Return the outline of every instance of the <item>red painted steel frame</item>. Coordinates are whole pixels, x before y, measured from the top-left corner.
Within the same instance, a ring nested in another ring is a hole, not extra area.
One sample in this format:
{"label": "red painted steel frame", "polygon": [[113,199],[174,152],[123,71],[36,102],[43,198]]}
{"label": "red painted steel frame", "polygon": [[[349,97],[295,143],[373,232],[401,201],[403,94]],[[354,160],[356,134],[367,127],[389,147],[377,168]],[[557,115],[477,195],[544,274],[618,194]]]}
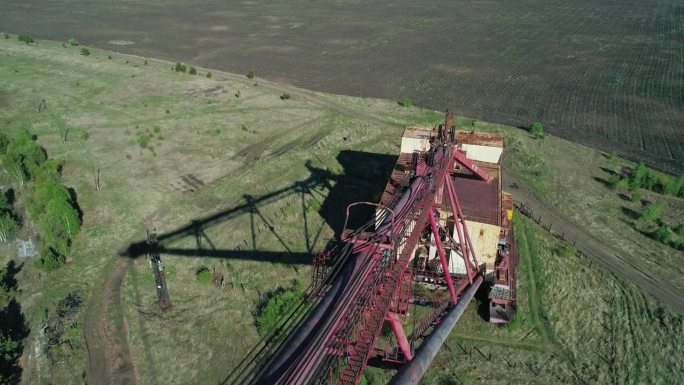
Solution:
{"label": "red painted steel frame", "polygon": [[[369,204],[388,211],[390,218],[384,217],[381,224],[375,217],[376,232],[356,232],[345,230],[342,236],[343,241],[353,243],[355,252],[350,258],[347,280],[335,294],[335,306],[325,315],[318,328],[307,330],[312,339],[294,355],[286,358],[290,362],[272,383],[284,384],[325,383],[342,366],[338,383],[349,385],[358,384],[369,359],[374,350],[375,343],[385,321],[389,322],[396,336],[401,351],[408,362],[413,358],[409,342],[402,328],[397,310],[403,283],[407,277],[408,266],[424,230],[430,226],[434,235],[452,304],[456,304],[460,293],[473,282],[472,262],[477,262],[465,222],[451,178],[458,151],[454,142],[448,140],[446,132],[450,127],[451,117],[448,113],[444,121],[448,124],[441,132],[441,137],[434,141],[429,152],[420,154],[419,164],[423,166],[420,173],[416,172],[398,200],[390,207],[364,202],[350,205],[347,210],[357,204]],[[462,280],[455,288],[451,277],[445,251],[439,233],[439,225],[434,213],[436,196],[445,189],[454,215],[454,225],[459,238],[459,244],[468,275],[468,280]]]}

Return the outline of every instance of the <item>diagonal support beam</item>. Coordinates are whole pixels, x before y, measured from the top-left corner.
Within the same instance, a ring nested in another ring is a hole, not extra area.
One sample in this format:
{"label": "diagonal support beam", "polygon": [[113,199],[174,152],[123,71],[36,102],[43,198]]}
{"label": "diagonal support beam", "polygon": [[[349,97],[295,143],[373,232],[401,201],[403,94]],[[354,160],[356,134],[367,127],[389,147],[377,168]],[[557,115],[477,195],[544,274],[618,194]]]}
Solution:
{"label": "diagonal support beam", "polygon": [[[445,180],[445,188],[447,189],[450,202],[455,221],[454,222],[458,230],[459,239],[462,247],[465,246],[463,251],[467,270],[471,261],[471,259],[475,266],[478,266],[477,258],[472,245],[472,242],[467,230],[465,218],[462,212],[460,204],[451,177],[447,176]],[[469,272],[469,279],[472,284],[472,272]]]}
{"label": "diagonal support beam", "polygon": [[389,323],[394,333],[400,348],[407,361],[411,361],[413,357],[412,351],[406,335],[405,334],[397,313],[391,312],[387,312],[386,319]]}
{"label": "diagonal support beam", "polygon": [[445,278],[453,305],[457,303],[458,299],[450,273],[448,263],[446,259],[446,254],[440,237],[439,230],[433,208],[429,215],[430,223],[435,242],[442,267],[444,272]]}
{"label": "diagonal support beam", "polygon": [[473,161],[466,157],[466,155],[459,150],[454,148],[454,157],[456,161],[457,161],[465,167],[476,175],[481,179],[488,183],[492,180],[492,176],[483,170],[481,170],[478,166],[473,163]]}

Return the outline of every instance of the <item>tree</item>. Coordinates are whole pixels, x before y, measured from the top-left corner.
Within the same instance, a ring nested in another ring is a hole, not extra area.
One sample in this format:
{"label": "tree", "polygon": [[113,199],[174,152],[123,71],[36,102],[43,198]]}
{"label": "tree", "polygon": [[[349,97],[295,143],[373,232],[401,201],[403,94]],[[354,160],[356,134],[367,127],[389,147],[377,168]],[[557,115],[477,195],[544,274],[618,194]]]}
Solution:
{"label": "tree", "polygon": [[632,171],[630,175],[630,184],[637,187],[642,187],[645,183],[645,179],[647,178],[649,171],[643,163],[639,163]]}
{"label": "tree", "polygon": [[669,243],[673,238],[673,233],[671,229],[666,225],[662,224],[655,233],[655,237],[661,242],[665,244],[669,244]]}
{"label": "tree", "polygon": [[192,75],[196,75],[197,73],[197,71],[195,67],[191,66],[188,73]]}
{"label": "tree", "polygon": [[5,212],[0,214],[0,242],[8,242],[15,234],[18,228],[18,225],[16,221],[9,212]]}
{"label": "tree", "polygon": [[34,41],[34,39],[30,36],[21,34],[17,36],[18,41],[25,42],[27,45],[33,43]]}
{"label": "tree", "polygon": [[616,151],[614,150],[609,153],[607,160],[608,158],[608,163],[610,167],[613,171],[617,171],[617,170],[619,163],[619,158]]}
{"label": "tree", "polygon": [[655,203],[650,203],[644,207],[640,219],[651,221],[655,221],[661,218],[662,214],[662,210],[663,202],[660,200]]}
{"label": "tree", "polygon": [[530,126],[530,131],[534,138],[543,138],[544,136],[544,128],[542,124],[542,123],[535,121]]}

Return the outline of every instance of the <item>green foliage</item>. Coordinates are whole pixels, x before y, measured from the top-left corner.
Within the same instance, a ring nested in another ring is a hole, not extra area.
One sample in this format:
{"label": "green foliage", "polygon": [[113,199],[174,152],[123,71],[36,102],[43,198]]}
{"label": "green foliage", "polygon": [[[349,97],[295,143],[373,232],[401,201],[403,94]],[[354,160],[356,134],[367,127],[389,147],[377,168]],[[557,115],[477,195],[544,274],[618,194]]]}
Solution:
{"label": "green foliage", "polygon": [[294,283],[290,288],[285,289],[281,287],[270,294],[265,302],[258,307],[255,313],[255,321],[259,335],[264,336],[273,330],[277,325],[281,318],[291,312],[304,298],[301,287],[298,283]]}
{"label": "green foliage", "polygon": [[23,42],[24,42],[27,44],[29,44],[34,43],[34,39],[30,36],[21,34],[17,36],[18,41]]}
{"label": "green foliage", "polygon": [[280,96],[281,101],[282,100],[287,100],[291,98],[291,96],[289,94],[285,93]]}
{"label": "green foliage", "polygon": [[108,55],[108,60],[112,60],[112,56],[110,55]]}
{"label": "green foliage", "polygon": [[575,246],[569,245],[564,245],[560,250],[560,255],[563,257],[567,258],[575,256],[577,254],[577,250]]}
{"label": "green foliage", "polygon": [[212,77],[212,73],[211,72],[207,72],[206,76],[207,78],[211,78]]}
{"label": "green foliage", "polygon": [[80,54],[84,56],[89,56],[90,54],[90,50],[87,48],[84,47],[80,49]]}
{"label": "green foliage", "polygon": [[198,282],[203,283],[208,283],[212,281],[212,277],[213,275],[212,273],[206,266],[202,265],[196,270],[195,275]]}
{"label": "green foliage", "polygon": [[12,239],[19,227],[17,222],[9,212],[2,212],[0,215],[0,242],[7,242]]}
{"label": "green foliage", "polygon": [[46,159],[45,151],[35,142],[33,137],[28,131],[24,130],[9,142],[2,157],[3,164],[8,173],[22,185],[36,173],[38,168]]}
{"label": "green foliage", "polygon": [[412,101],[410,98],[406,97],[401,101],[399,103],[402,107],[406,107],[407,108],[412,106]]}
{"label": "green foliage", "polygon": [[[81,223],[79,211],[67,188],[59,183],[61,162],[54,160],[48,160],[45,152],[35,141],[34,137],[27,131],[22,131],[8,143],[6,150],[2,158],[4,167],[23,185],[25,180],[34,180],[27,192],[26,209],[34,224],[42,243],[41,257],[36,263],[48,270],[52,270],[60,266],[65,260],[72,240],[80,230]],[[5,211],[0,218],[0,238],[8,240],[18,228],[16,221],[5,207]]]}
{"label": "green foliage", "polygon": [[144,60],[144,65],[148,65],[148,61],[146,60]]}
{"label": "green foliage", "polygon": [[68,44],[71,46],[78,46],[79,44],[76,39],[72,38],[71,37],[68,41]]}
{"label": "green foliage", "polygon": [[186,67],[185,65],[180,63],[176,63],[175,67],[175,71],[177,72],[181,72],[185,73],[186,71]]}
{"label": "green foliage", "polygon": [[676,230],[679,235],[684,235],[684,222],[682,223],[678,226],[677,230]]}
{"label": "green foliage", "polygon": [[534,121],[530,126],[530,132],[534,138],[543,138],[544,136],[544,128],[542,123],[540,122]]}
{"label": "green foliage", "polygon": [[619,158],[616,151],[614,150],[609,153],[607,160],[610,167],[613,171],[616,171],[619,165]]}
{"label": "green foliage", "polygon": [[5,33],[4,36],[5,39],[10,39],[11,37],[9,34]]}
{"label": "green foliage", "polygon": [[153,132],[157,134],[159,134],[161,132],[161,128],[158,126],[156,126],[153,128]]}
{"label": "green foliage", "polygon": [[137,141],[140,147],[143,148],[147,148],[149,144],[149,137],[147,134],[143,133],[141,134],[140,134]]}
{"label": "green foliage", "polygon": [[642,200],[643,196],[643,195],[640,190],[639,192],[637,189],[637,191],[633,191],[631,195],[631,200],[634,202],[639,202]]}
{"label": "green foliage", "polygon": [[629,180],[627,179],[621,179],[616,183],[615,187],[620,190],[625,190],[629,189],[630,185],[629,184]]}
{"label": "green foliage", "polygon": [[241,96],[241,91],[239,90],[237,90],[236,94],[235,92],[235,97],[238,98],[242,97]]}
{"label": "green foliage", "polygon": [[662,210],[663,202],[660,200],[655,203],[650,203],[644,207],[640,219],[651,221],[655,221],[661,218],[662,214]]}
{"label": "green foliage", "polygon": [[255,78],[255,74],[254,71],[250,70],[246,76],[250,79],[254,79]]}
{"label": "green foliage", "polygon": [[674,235],[672,231],[667,225],[663,224],[662,224],[654,234],[657,240],[659,240],[661,243],[668,244],[672,241]]}
{"label": "green foliage", "polygon": [[50,248],[43,248],[40,253],[40,257],[36,261],[36,265],[41,268],[49,272],[57,269],[61,267],[66,261],[66,257],[55,250]]}
{"label": "green foliage", "polygon": [[197,71],[195,67],[191,66],[188,72],[188,73],[192,75],[196,75],[197,73]]}

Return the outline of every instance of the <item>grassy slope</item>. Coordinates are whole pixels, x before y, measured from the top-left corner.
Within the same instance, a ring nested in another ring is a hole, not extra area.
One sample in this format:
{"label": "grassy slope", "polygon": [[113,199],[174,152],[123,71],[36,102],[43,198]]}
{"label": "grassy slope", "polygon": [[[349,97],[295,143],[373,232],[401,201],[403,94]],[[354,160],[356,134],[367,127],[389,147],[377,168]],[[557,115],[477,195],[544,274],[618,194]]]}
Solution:
{"label": "grassy slope", "polygon": [[[211,79],[172,72],[170,63],[133,57],[92,50],[89,57],[80,56],[77,49],[41,41],[36,47],[0,39],[0,76],[3,94],[0,117],[4,130],[32,129],[51,157],[65,160],[64,182],[75,189],[85,215],[83,229],[68,265],[48,277],[28,263],[21,274],[21,302],[32,330],[39,330],[43,312],[70,291],[78,288],[90,298],[89,309],[97,309],[101,283],[110,272],[121,250],[141,238],[145,228],[155,227],[163,233],[196,219],[243,203],[243,193],[258,196],[308,178],[307,159],[317,169],[327,169],[336,174],[344,171],[336,156],[342,149],[388,154],[398,152],[402,124],[439,121],[441,115],[416,108],[404,109],[392,102],[309,93],[305,94],[334,102],[357,114],[397,123],[395,128],[367,123],[295,94],[291,100],[280,100],[278,86],[216,71]],[[279,263],[188,257],[165,257],[171,294],[177,309],[163,319],[148,314],[154,299],[153,282],[143,257],[131,263],[122,289],[124,313],[110,315],[116,323],[125,319],[141,383],[166,382],[170,383],[211,382],[221,379],[257,339],[251,315],[259,295],[295,279],[308,280],[308,268]],[[549,319],[539,324],[525,307],[527,299],[521,299],[523,319],[519,329],[508,331],[480,323],[471,311],[457,331],[461,339],[495,340],[501,337],[532,358],[547,357],[549,335],[564,342],[571,338],[556,330],[557,314],[547,307],[554,293],[539,288]],[[536,142],[517,130],[476,122],[475,129],[504,130],[520,153],[511,157],[513,165],[522,171],[545,164],[535,183],[549,200],[560,193],[555,180],[576,172],[534,161],[561,155],[557,149],[567,145],[590,155],[579,159],[601,159],[595,151],[553,138]],[[302,219],[301,196],[294,195],[258,208],[275,226],[277,236],[284,240],[287,248],[257,218],[256,241],[259,250],[303,252],[308,251]],[[250,216],[244,215],[206,231],[217,248],[232,250],[251,244]],[[304,196],[311,241],[320,226],[322,233],[315,247],[320,248],[333,232],[316,210],[329,192],[324,187]],[[64,358],[68,364],[52,365],[49,376],[59,383],[67,383],[81,377],[85,360],[81,351],[76,356]],[[193,272],[202,263],[223,273],[231,285],[224,291],[195,283]],[[30,353],[24,361],[28,380],[47,375],[46,364]],[[637,312],[637,306],[651,306],[650,299],[631,300],[639,293],[630,288],[623,306]],[[567,294],[576,283],[542,275],[536,283],[551,287],[565,281]],[[140,134],[151,133],[155,153],[136,144]],[[102,169],[102,191],[94,191],[91,172],[96,168]],[[191,174],[205,185],[192,193],[183,177]],[[69,142],[61,143],[58,127],[71,126]],[[616,197],[591,190],[589,196],[616,202]],[[172,245],[192,248],[195,242],[191,236]],[[37,113],[33,105],[45,98],[48,111]],[[551,328],[544,334],[528,333],[540,325]],[[473,377],[465,362],[457,371]],[[630,346],[642,349],[646,343],[635,339]],[[663,310],[666,322],[680,322]],[[664,326],[654,330],[661,334],[672,329]],[[471,120],[461,119],[460,124],[472,126]],[[471,365],[482,360],[471,355]],[[520,286],[530,285],[523,277]],[[583,300],[589,302],[589,290]]]}
{"label": "grassy slope", "polygon": [[[674,314],[655,300],[646,296],[635,287],[598,268],[587,260],[575,257],[565,258],[560,255],[557,240],[545,233],[529,220],[519,217],[514,224],[518,235],[521,257],[518,273],[521,322],[514,327],[498,327],[482,323],[473,304],[469,308],[423,381],[425,385],[449,383],[451,373],[458,377],[458,383],[575,383],[628,383],[632,384],[655,383],[681,383],[684,363],[681,358],[684,353],[684,317]],[[529,306],[533,297],[532,282],[536,284],[535,290],[540,293],[538,306]]]}

